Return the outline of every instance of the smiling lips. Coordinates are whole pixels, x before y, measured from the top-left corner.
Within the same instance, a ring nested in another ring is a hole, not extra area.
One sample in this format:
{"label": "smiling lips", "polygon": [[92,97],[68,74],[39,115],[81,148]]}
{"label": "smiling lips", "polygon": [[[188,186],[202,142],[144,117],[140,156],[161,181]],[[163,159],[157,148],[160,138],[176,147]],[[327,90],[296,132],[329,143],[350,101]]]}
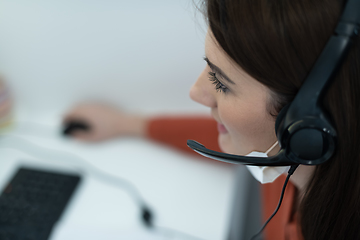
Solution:
{"label": "smiling lips", "polygon": [[217,125],[218,130],[220,134],[223,134],[228,132],[224,125],[219,123]]}

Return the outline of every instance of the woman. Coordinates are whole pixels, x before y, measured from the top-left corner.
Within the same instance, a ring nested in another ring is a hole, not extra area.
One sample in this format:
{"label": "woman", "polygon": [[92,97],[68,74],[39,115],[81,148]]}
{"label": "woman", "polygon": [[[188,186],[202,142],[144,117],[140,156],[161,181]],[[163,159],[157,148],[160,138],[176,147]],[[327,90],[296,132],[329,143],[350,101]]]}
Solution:
{"label": "woman", "polygon": [[[207,65],[192,88],[190,94],[192,99],[210,108],[218,129],[218,144],[223,152],[245,155],[253,151],[265,152],[276,140],[274,128],[276,116],[283,107],[293,99],[333,31],[346,1],[332,0],[290,0],[286,1],[250,0],[228,1],[208,0],[205,4],[209,27],[205,47]],[[360,239],[360,231],[358,227],[360,220],[360,149],[360,131],[358,121],[360,110],[360,40],[357,38],[335,79],[327,91],[323,103],[333,120],[338,133],[338,141],[335,155],[326,163],[315,166],[299,166],[290,179],[291,183],[286,191],[283,206],[265,230],[266,239],[304,239],[308,240],[331,239]],[[284,178],[280,177],[274,183],[263,185],[265,219],[274,210]],[[152,129],[151,124],[157,121],[120,115],[114,110],[100,107],[98,111],[113,112],[116,122],[127,119],[143,134]],[[103,131],[95,131],[76,136],[83,139],[103,139],[113,135],[108,133],[99,137]],[[67,120],[76,118],[81,119],[87,118],[88,113],[84,114],[85,106],[69,114]],[[275,147],[268,155],[274,155],[279,148]],[[213,121],[208,128],[215,127]],[[206,147],[213,148],[205,142]],[[196,118],[197,123],[203,121]],[[114,122],[114,128],[119,129]],[[193,138],[203,143],[201,139]]]}

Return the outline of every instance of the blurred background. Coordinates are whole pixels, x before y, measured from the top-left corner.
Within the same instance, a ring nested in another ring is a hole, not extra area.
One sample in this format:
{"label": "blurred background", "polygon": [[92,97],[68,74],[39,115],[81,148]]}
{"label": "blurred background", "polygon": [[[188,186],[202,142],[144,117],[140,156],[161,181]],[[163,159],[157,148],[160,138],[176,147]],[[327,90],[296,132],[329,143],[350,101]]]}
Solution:
{"label": "blurred background", "polygon": [[16,112],[19,117],[26,116],[46,118],[60,115],[75,103],[82,101],[95,100],[114,104],[126,110],[154,113],[173,112],[209,112],[205,108],[191,101],[188,96],[188,91],[205,64],[202,58],[204,54],[204,40],[206,29],[202,14],[196,10],[196,4],[191,0],[157,0],[153,1],[139,0],[129,1],[113,0],[0,0],[0,72],[8,82],[16,100]]}
{"label": "blurred background", "polygon": [[[14,101],[13,120],[40,124],[21,125],[12,132],[42,147],[51,147],[76,154],[106,172],[123,177],[137,186],[146,199],[155,210],[158,223],[205,239],[245,239],[254,234],[257,229],[250,221],[260,209],[249,210],[249,202],[259,199],[256,194],[254,199],[247,193],[257,191],[254,181],[244,167],[237,168],[212,161],[201,161],[140,140],[116,140],[96,147],[59,139],[59,127],[63,114],[78,102],[98,101],[112,104],[127,111],[154,114],[209,113],[209,109],[189,99],[189,90],[204,67],[204,41],[207,27],[202,14],[196,8],[197,0],[130,0],[0,0],[0,74],[7,84]],[[52,239],[100,239],[119,239],[119,231],[130,230],[141,223],[137,217],[138,206],[124,193],[96,180],[90,174],[84,177],[81,189],[73,201]],[[0,186],[4,184],[15,170],[19,157],[14,153],[1,150],[0,155]],[[31,156],[38,162],[34,165],[44,167],[50,161]],[[46,130],[43,124],[56,126]],[[112,236],[103,237],[111,232],[115,231]],[[97,229],[99,236],[90,231]],[[0,100],[8,94],[0,95]]]}

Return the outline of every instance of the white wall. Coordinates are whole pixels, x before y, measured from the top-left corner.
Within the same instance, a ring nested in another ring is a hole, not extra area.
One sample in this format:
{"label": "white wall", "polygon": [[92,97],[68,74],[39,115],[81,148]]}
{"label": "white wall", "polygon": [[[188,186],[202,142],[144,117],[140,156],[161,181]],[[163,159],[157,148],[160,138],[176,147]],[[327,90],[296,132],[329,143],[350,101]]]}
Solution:
{"label": "white wall", "polygon": [[201,13],[196,11],[192,0],[128,0],[0,0],[0,73],[5,76],[15,95],[18,107],[33,117],[62,113],[76,102],[95,99],[112,103],[131,111],[143,111],[152,113],[175,112],[209,112],[206,108],[190,100],[188,96],[189,89],[205,65],[202,59],[204,55],[204,40],[206,29]]}

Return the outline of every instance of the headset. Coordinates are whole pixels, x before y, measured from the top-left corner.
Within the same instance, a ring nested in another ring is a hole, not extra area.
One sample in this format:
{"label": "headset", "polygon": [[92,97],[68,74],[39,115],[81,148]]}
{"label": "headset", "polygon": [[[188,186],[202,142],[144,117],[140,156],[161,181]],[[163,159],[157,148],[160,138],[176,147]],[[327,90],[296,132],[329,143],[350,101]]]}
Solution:
{"label": "headset", "polygon": [[321,101],[327,88],[330,84],[348,53],[354,41],[354,38],[358,37],[360,30],[360,0],[349,0],[346,5],[333,34],[330,38],[292,102],[285,106],[278,114],[275,124],[275,131],[280,146],[280,150],[275,156],[267,157],[252,157],[229,154],[219,152],[208,149],[201,144],[193,140],[188,140],[187,145],[199,154],[212,159],[228,163],[261,166],[296,166],[300,164],[307,165],[316,165],[321,164],[327,161],[333,156],[336,149],[336,144],[337,134],[330,118],[323,108]]}

